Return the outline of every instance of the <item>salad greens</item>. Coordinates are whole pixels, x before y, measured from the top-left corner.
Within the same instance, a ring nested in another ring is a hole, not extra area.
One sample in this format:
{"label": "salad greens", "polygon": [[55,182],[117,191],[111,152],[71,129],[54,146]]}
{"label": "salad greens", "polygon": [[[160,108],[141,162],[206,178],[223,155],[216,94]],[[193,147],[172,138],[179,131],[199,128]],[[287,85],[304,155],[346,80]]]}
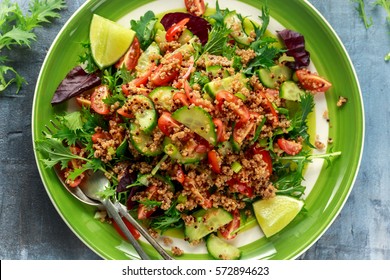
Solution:
{"label": "salad greens", "polygon": [[[60,17],[58,11],[66,7],[64,0],[31,0],[29,3],[29,8],[28,13],[24,13],[18,4],[19,3],[13,3],[9,0],[4,0],[0,2],[0,54],[5,47],[9,50],[18,46],[25,46],[30,47],[31,41],[36,40],[36,36],[33,31],[36,28],[41,26],[45,23],[49,23],[51,18],[56,18]],[[25,79],[12,67],[5,64],[9,61],[6,55],[0,55],[0,92],[5,91],[11,84],[15,84],[17,88],[16,93],[20,91],[22,85],[27,83]]]}
{"label": "salad greens", "polygon": [[[325,93],[331,86],[331,82],[307,69],[311,58],[305,48],[303,35],[291,30],[284,30],[275,35],[266,32],[270,21],[269,8],[264,4],[260,18],[261,24],[250,21],[251,32],[245,31],[244,21],[250,20],[237,12],[221,8],[217,0],[215,14],[206,17],[185,13],[168,13],[160,20],[165,29],[160,28],[153,12],[149,11],[137,21],[129,22],[140,44],[133,42],[124,58],[134,60],[133,66],[117,63],[99,71],[93,61],[89,43],[83,43],[86,52],[79,57],[86,70],[75,83],[69,82],[71,75],[67,75],[52,98],[63,102],[76,99],[81,106],[75,112],[58,114],[56,132],[36,141],[37,150],[43,155],[43,163],[49,168],[59,165],[69,185],[77,188],[87,170],[101,170],[110,180],[111,186],[103,195],[126,205],[132,215],[150,229],[163,233],[170,229],[183,229],[186,239],[191,242],[206,240],[208,251],[218,251],[212,244],[221,244],[214,240],[235,238],[238,230],[244,228],[245,219],[240,218],[254,211],[252,201],[271,199],[277,195],[285,195],[301,200],[306,188],[303,184],[305,165],[317,157],[330,162],[341,152],[313,154],[314,145],[310,141],[308,117],[315,107],[313,93]],[[97,84],[87,83],[85,77],[99,77]],[[82,93],[73,91],[79,86],[83,88]],[[77,72],[78,66],[69,73]]]}

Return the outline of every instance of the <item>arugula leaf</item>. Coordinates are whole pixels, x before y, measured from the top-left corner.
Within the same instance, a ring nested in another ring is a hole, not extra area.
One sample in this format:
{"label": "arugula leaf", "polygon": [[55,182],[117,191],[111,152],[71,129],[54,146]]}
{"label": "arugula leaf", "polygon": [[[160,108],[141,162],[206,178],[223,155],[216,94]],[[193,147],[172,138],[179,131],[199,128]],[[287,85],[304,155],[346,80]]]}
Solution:
{"label": "arugula leaf", "polygon": [[155,34],[155,30],[154,27],[157,21],[157,19],[155,15],[152,11],[147,11],[143,17],[142,15],[138,21],[133,20],[132,19],[130,23],[131,25],[131,29],[136,32],[137,37],[140,43],[140,46],[142,50],[146,50],[147,47],[151,44],[154,39]]}
{"label": "arugula leaf", "polygon": [[[48,23],[50,18],[58,18],[59,14],[57,11],[65,7],[65,0],[31,0],[29,3],[29,9],[28,13],[23,13],[18,3],[12,3],[8,0],[0,1],[0,53],[3,48],[10,49],[16,45],[30,47],[31,41],[36,41],[36,36],[33,32],[34,28],[41,26],[42,23]],[[16,84],[16,94],[20,91],[22,85],[27,83],[25,79],[12,67],[5,65],[6,58],[3,55],[0,60],[0,92],[4,91],[9,86],[12,84]]]}

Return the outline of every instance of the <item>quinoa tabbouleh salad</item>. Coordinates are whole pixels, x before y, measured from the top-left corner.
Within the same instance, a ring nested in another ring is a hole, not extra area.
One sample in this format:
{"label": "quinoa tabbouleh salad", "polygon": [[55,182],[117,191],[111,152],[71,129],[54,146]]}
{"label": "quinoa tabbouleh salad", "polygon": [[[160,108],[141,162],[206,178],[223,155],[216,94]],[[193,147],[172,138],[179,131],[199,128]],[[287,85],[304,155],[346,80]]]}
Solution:
{"label": "quinoa tabbouleh salad", "polygon": [[[45,157],[44,162],[48,168],[59,166],[66,185],[76,187],[88,177],[87,172],[103,171],[111,184],[102,195],[125,204],[130,213],[154,234],[162,235],[173,228],[183,231],[185,240],[194,245],[204,240],[211,256],[218,259],[238,259],[241,251],[229,243],[244,227],[248,217],[255,216],[266,237],[274,235],[285,227],[302,209],[305,187],[302,183],[305,166],[314,157],[329,160],[341,152],[313,155],[311,150],[324,148],[318,141],[314,144],[308,131],[308,116],[314,108],[313,94],[323,94],[331,87],[331,83],[317,74],[309,71],[310,55],[306,49],[303,35],[293,30],[283,29],[274,34],[267,30],[270,17],[268,8],[264,3],[260,19],[252,19],[234,10],[223,8],[216,1],[216,9],[211,9],[201,0],[185,0],[186,11],[173,12],[157,16],[150,10],[138,19],[131,20],[126,49],[114,60],[116,53],[105,54],[107,42],[96,42],[97,31],[91,26],[103,22],[108,26],[117,24],[95,14],[91,22],[90,41],[83,43],[85,52],[80,55],[79,65],[72,69],[60,84],[52,99],[52,105],[76,101],[77,109],[57,114],[58,131],[36,142],[37,148]],[[291,210],[281,218],[269,212],[287,209]],[[171,247],[174,255],[187,254],[178,247]],[[103,222],[113,222],[107,216]]]}

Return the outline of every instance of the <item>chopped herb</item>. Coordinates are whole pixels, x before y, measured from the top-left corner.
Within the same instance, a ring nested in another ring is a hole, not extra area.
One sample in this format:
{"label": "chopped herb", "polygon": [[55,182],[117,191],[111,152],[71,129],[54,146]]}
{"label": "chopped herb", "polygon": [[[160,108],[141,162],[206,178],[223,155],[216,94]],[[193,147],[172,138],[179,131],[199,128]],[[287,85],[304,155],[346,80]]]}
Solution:
{"label": "chopped herb", "polygon": [[154,39],[155,34],[155,30],[154,27],[157,21],[157,19],[155,15],[152,11],[147,11],[143,17],[142,15],[138,21],[133,20],[132,19],[130,23],[131,25],[131,29],[135,31],[138,39],[142,50],[146,50],[149,45],[151,44]]}

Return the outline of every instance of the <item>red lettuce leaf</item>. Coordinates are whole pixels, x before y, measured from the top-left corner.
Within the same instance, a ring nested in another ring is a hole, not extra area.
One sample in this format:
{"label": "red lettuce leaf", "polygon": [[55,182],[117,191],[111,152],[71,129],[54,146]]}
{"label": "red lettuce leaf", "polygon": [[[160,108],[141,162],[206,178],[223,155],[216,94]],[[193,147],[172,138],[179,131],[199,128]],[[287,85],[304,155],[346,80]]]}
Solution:
{"label": "red lettuce leaf", "polygon": [[99,76],[95,73],[89,74],[85,72],[83,68],[79,66],[75,66],[66,76],[65,79],[61,82],[56,91],[51,101],[52,105],[58,104],[78,95],[85,91],[95,87],[101,84],[101,80]]}
{"label": "red lettuce leaf", "polygon": [[209,30],[212,28],[209,22],[203,18],[186,13],[180,12],[176,12],[172,13],[168,13],[161,19],[161,23],[167,31],[172,25],[177,23],[186,18],[190,19],[186,25],[189,30],[200,39],[200,42],[204,45],[207,43]]}
{"label": "red lettuce leaf", "polygon": [[279,31],[278,34],[283,41],[287,49],[286,55],[294,57],[295,62],[291,62],[287,63],[287,66],[293,69],[298,69],[303,67],[307,67],[310,63],[310,54],[305,48],[305,40],[303,35],[297,32],[287,29],[281,31]]}

